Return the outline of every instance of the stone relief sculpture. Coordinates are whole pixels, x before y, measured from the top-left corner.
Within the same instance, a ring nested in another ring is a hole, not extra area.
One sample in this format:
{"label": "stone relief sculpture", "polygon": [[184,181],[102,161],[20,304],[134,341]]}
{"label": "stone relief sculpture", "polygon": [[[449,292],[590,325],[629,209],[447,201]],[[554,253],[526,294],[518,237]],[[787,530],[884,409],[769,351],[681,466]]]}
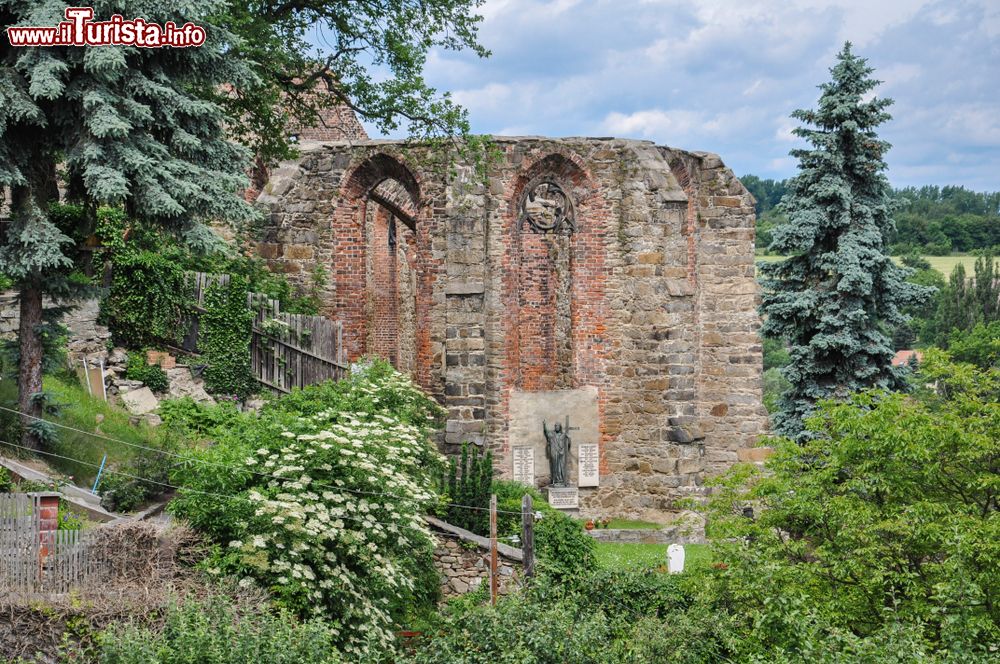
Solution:
{"label": "stone relief sculpture", "polygon": [[574,207],[571,199],[557,182],[550,179],[542,179],[529,183],[521,208],[521,222],[527,221],[534,231],[544,233],[558,233],[565,230],[572,233],[576,230],[574,214]]}

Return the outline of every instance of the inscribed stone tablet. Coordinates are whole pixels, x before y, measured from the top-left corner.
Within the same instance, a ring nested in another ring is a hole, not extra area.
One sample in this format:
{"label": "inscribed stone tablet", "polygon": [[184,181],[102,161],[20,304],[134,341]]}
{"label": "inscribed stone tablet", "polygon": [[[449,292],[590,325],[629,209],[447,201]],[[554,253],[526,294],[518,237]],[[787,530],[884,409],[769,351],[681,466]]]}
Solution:
{"label": "inscribed stone tablet", "polygon": [[559,488],[553,487],[549,487],[547,491],[547,496],[550,506],[557,509],[575,509],[579,507],[579,492],[577,487],[565,487]]}
{"label": "inscribed stone tablet", "polygon": [[579,475],[578,486],[583,487],[590,487],[599,486],[599,451],[598,444],[594,443],[579,444],[578,450],[579,458],[578,463]]}
{"label": "inscribed stone tablet", "polygon": [[529,486],[534,486],[535,482],[534,465],[534,449],[531,447],[513,447],[513,476],[514,480]]}

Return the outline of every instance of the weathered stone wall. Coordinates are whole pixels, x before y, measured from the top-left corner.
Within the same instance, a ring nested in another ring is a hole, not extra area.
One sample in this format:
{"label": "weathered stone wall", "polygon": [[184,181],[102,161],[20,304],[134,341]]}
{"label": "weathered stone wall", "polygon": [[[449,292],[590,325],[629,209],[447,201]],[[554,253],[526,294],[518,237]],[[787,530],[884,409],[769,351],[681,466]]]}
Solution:
{"label": "weathered stone wall", "polygon": [[[751,447],[767,423],[761,400],[761,362],[753,256],[754,217],[751,197],[716,155],[686,152],[645,142],[613,139],[499,138],[501,157],[480,179],[473,164],[460,159],[449,163],[428,148],[377,140],[354,145],[303,143],[301,159],[279,167],[259,200],[270,211],[270,221],[258,251],[269,263],[306,288],[317,265],[330,275],[323,292],[326,315],[343,321],[349,358],[371,353],[393,357],[447,407],[446,452],[467,441],[490,446],[499,472],[511,474],[511,446],[522,444],[510,430],[512,392],[543,394],[582,387],[596,388],[597,441],[600,445],[601,487],[581,490],[581,510],[588,515],[627,515],[659,520],[679,497],[704,494],[703,478],[737,460],[737,450]],[[575,233],[538,234],[520,219],[520,201],[539,178],[550,178],[571,196],[575,210]],[[389,252],[378,220],[388,209],[397,219],[397,251]]]}
{"label": "weathered stone wall", "polygon": [[[69,330],[68,350],[72,358],[87,356],[88,359],[107,356],[107,343],[111,336],[108,328],[97,323],[99,311],[99,299],[90,299],[79,302],[61,321]],[[13,338],[17,336],[19,321],[19,307],[16,290],[0,293],[0,337]],[[45,309],[55,305],[47,298],[42,302]]]}
{"label": "weathered stone wall", "polygon": [[[481,583],[489,583],[489,553],[477,547],[471,549],[464,546],[456,539],[438,536],[439,542],[433,554],[435,567],[441,575],[441,594],[443,598],[458,596],[477,589]],[[520,564],[498,557],[499,593],[506,594],[515,588],[520,582],[522,571]]]}

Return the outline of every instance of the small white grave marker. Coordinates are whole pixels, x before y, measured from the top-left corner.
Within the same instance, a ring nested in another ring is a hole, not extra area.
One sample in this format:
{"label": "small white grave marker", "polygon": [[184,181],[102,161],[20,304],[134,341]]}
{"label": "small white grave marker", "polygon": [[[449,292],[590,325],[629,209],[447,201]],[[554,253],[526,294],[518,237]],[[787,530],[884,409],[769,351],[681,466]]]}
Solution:
{"label": "small white grave marker", "polygon": [[685,551],[683,546],[675,543],[668,546],[667,551],[668,572],[671,574],[677,574],[682,573],[684,569]]}

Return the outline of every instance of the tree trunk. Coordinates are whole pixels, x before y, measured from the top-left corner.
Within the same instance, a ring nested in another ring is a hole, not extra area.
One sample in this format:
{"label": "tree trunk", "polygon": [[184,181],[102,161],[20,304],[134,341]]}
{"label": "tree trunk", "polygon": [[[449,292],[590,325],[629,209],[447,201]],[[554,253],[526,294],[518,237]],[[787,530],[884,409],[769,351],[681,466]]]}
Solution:
{"label": "tree trunk", "polygon": [[[30,432],[30,427],[42,414],[42,404],[32,397],[42,391],[42,376],[43,342],[38,330],[42,322],[43,275],[36,271],[20,279],[20,317],[18,333],[19,347],[18,390],[18,409],[21,413],[22,433],[20,445],[37,450],[41,441]],[[11,212],[15,219],[22,216],[30,219],[38,213],[47,214],[49,203],[59,198],[55,162],[41,152],[25,166],[26,184],[11,188]]]}
{"label": "tree trunk", "polygon": [[42,390],[42,361],[43,351],[42,340],[37,331],[42,321],[42,289],[40,283],[33,281],[24,281],[20,293],[20,317],[18,334],[19,342],[18,397],[18,409],[21,413],[22,431],[21,445],[35,449],[39,447],[40,440],[31,432],[30,427],[42,413],[41,403],[31,398]]}

